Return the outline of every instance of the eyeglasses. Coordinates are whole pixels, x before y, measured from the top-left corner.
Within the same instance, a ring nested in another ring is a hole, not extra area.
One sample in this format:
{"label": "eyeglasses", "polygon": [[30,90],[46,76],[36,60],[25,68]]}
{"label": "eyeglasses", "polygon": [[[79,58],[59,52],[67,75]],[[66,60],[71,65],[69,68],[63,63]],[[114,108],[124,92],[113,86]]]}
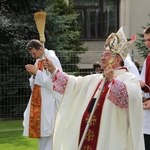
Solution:
{"label": "eyeglasses", "polygon": [[36,52],[35,48],[30,48],[32,49],[28,49],[28,51],[31,55],[32,54]]}
{"label": "eyeglasses", "polygon": [[28,48],[28,52],[29,51],[34,48],[33,46],[29,46]]}

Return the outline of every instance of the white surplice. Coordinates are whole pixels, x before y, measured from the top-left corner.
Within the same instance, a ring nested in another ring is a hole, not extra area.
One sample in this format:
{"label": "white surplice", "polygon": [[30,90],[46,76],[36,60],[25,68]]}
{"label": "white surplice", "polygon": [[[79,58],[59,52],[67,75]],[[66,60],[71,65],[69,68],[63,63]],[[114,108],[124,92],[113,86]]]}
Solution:
{"label": "white surplice", "polygon": [[[33,76],[29,79],[31,90],[33,90],[34,83],[40,86],[41,86],[41,95],[42,99],[41,110],[41,137],[44,137],[51,136],[53,131],[54,122],[57,110],[62,97],[62,95],[58,93],[54,92],[50,92],[52,91],[52,86],[48,85],[44,82],[50,80],[50,74],[50,73],[45,70],[42,71],[38,70],[34,80]],[[26,109],[24,113],[24,118],[23,122],[24,130],[23,135],[25,136],[29,136],[29,123],[30,111],[31,95]],[[56,66],[62,70],[61,65],[53,50],[49,50],[45,49],[44,54],[42,57],[43,59],[44,55],[48,58],[52,60],[55,65]],[[35,65],[39,64],[38,63],[39,59],[37,59]],[[50,82],[52,81],[48,81]]]}

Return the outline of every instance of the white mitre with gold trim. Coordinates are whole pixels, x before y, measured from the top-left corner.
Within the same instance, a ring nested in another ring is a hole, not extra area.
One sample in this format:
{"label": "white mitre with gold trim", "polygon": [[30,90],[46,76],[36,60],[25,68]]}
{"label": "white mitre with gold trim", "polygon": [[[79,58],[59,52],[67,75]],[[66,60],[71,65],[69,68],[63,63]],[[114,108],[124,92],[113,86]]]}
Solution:
{"label": "white mitre with gold trim", "polygon": [[137,36],[133,36],[130,41],[128,41],[123,30],[123,27],[122,27],[116,32],[118,33],[111,33],[108,37],[106,41],[107,45],[106,43],[107,47],[106,46],[105,50],[109,50],[120,55],[121,56],[124,61],[127,55],[128,53],[129,55],[130,49],[130,48],[133,42],[135,41],[136,37]]}

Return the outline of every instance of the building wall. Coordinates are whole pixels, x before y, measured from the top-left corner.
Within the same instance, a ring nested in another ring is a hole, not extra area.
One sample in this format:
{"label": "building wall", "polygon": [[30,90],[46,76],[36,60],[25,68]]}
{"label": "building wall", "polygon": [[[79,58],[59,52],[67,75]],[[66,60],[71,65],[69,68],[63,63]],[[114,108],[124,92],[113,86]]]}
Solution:
{"label": "building wall", "polygon": [[[138,33],[142,33],[143,32],[143,28],[142,27],[147,25],[150,21],[148,14],[150,14],[150,7],[149,9],[150,4],[150,0],[143,0],[145,1],[137,0],[120,0],[120,11],[119,15],[120,19],[119,25],[120,23],[120,27],[123,26],[125,33],[128,39],[129,38],[136,34],[138,39],[139,38]],[[89,51],[98,51],[100,56],[103,50],[104,41],[84,41],[83,44],[84,47],[88,47],[89,49]],[[134,44],[133,43],[131,54],[133,60],[138,60],[140,64],[141,67],[142,65],[144,60],[138,53],[138,51]],[[83,64],[87,62],[87,56],[89,52],[86,52],[85,57],[83,54],[81,57],[81,65],[83,62]],[[97,52],[95,57],[95,55],[94,53],[90,60],[92,62],[88,62],[88,64],[92,64],[98,57],[96,57],[98,54]]]}
{"label": "building wall", "polygon": [[[150,2],[149,0],[140,1],[142,0],[121,0],[120,5],[120,26],[124,26],[124,28],[127,38],[129,38],[134,35],[136,35],[138,39],[139,38],[138,33],[142,33],[143,32],[143,28],[142,27],[147,25],[148,21],[149,23],[150,21],[148,14],[150,14],[150,8],[149,10]],[[141,66],[143,63],[144,59],[139,55],[136,46],[135,48],[135,44],[134,43],[132,48],[134,49],[133,54],[134,52],[134,59],[140,60],[139,61]]]}
{"label": "building wall", "polygon": [[83,54],[80,55],[80,62],[78,66],[80,66],[78,67],[82,69],[86,68],[90,68],[94,67],[91,65],[95,62],[100,61],[100,57],[104,49],[104,41],[84,41],[83,43],[83,47],[88,48],[88,51]]}

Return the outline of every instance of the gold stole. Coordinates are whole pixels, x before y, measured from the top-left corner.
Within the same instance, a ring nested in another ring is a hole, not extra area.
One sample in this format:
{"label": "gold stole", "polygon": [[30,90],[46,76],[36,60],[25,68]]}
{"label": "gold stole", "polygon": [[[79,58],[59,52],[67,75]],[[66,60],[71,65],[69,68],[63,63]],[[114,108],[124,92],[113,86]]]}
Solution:
{"label": "gold stole", "polygon": [[[84,150],[96,150],[98,137],[99,133],[99,129],[100,125],[101,115],[103,107],[103,105],[105,98],[106,95],[108,90],[108,86],[110,82],[106,81],[106,82],[103,89],[98,102],[97,107],[94,113],[92,120],[91,119],[90,125],[85,138],[81,149]],[[100,82],[97,87],[87,107],[82,118],[82,120],[80,128],[80,135],[79,142],[80,142],[82,137],[87,124],[87,122],[89,118],[94,104],[96,99],[94,97],[98,88],[101,83],[102,82]]]}
{"label": "gold stole", "polygon": [[[41,94],[41,86],[34,84],[33,90],[32,93],[31,101],[30,110],[29,125],[29,137],[32,138],[40,138],[41,136],[40,132],[41,122],[41,101],[42,103]],[[42,63],[40,60],[38,63],[38,69],[41,70],[43,69],[42,64]]]}

